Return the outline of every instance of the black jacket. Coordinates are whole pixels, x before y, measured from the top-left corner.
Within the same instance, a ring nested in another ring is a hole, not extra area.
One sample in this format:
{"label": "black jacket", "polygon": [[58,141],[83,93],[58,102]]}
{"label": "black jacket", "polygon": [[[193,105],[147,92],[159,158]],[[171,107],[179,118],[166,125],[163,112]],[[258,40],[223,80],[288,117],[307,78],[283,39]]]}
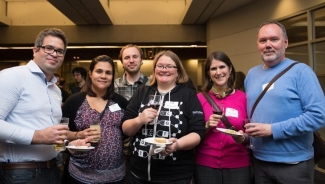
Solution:
{"label": "black jacket", "polygon": [[[174,152],[171,156],[164,157],[158,154],[151,156],[150,161],[148,161],[148,154],[151,146],[142,140],[147,137],[153,137],[154,131],[154,124],[148,124],[146,129],[144,125],[133,138],[130,162],[130,169],[134,174],[144,180],[148,180],[148,167],[150,167],[150,171],[151,181],[175,181],[189,178],[194,174],[195,162],[195,158],[193,149],[189,150],[182,150]],[[164,137],[168,139],[169,137],[180,138],[190,133],[195,132],[201,137],[201,141],[203,140],[205,133],[204,120],[202,108],[195,91],[182,85],[178,85],[168,93],[164,95],[163,104],[159,113],[156,133],[156,137]],[[155,86],[144,86],[139,88],[130,100],[124,115],[122,122],[126,120],[136,118],[144,109],[148,108],[149,95],[160,94]],[[147,135],[143,133],[147,131]],[[168,134],[170,130],[171,135]]]}

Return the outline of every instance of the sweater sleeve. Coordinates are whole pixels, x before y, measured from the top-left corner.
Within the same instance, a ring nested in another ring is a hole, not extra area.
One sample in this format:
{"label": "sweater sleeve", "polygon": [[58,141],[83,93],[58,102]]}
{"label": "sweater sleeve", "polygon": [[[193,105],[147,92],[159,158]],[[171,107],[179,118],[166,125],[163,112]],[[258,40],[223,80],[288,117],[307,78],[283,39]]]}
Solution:
{"label": "sweater sleeve", "polygon": [[81,92],[71,95],[63,105],[62,108],[62,113],[63,117],[68,117],[69,119],[69,128],[71,131],[75,131],[77,130],[74,122],[78,110],[86,96],[86,93],[82,92]]}
{"label": "sweater sleeve", "polygon": [[205,132],[205,124],[203,110],[201,105],[199,101],[195,91],[191,90],[189,90],[189,99],[186,100],[187,104],[186,105],[188,108],[187,120],[189,125],[188,132],[189,133],[195,132],[196,133],[200,136],[201,140],[200,141],[202,142],[204,138]]}
{"label": "sweater sleeve", "polygon": [[114,93],[113,97],[113,101],[117,103],[120,107],[120,108],[125,110],[128,104],[128,100],[126,99],[122,96],[117,93]]}
{"label": "sweater sleeve", "polygon": [[[324,95],[314,71],[311,70],[309,66],[302,64],[298,64],[285,74],[287,76],[293,75],[295,80],[291,85],[293,89],[290,91],[294,91],[300,102],[295,105],[287,106],[287,110],[285,115],[282,116],[288,116],[285,120],[272,124],[273,139],[285,139],[294,136],[300,135],[317,130],[325,126],[325,100]],[[293,104],[294,98],[287,100],[291,100],[291,104]]]}

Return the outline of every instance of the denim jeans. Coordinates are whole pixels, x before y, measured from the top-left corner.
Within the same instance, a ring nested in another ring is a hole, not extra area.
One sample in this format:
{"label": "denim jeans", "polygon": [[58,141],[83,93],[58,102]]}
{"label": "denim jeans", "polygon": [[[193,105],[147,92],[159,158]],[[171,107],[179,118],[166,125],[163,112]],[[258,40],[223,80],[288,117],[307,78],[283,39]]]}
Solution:
{"label": "denim jeans", "polygon": [[3,184],[60,184],[60,173],[57,167],[55,166],[49,169],[27,169],[7,170],[0,170],[0,183]]}

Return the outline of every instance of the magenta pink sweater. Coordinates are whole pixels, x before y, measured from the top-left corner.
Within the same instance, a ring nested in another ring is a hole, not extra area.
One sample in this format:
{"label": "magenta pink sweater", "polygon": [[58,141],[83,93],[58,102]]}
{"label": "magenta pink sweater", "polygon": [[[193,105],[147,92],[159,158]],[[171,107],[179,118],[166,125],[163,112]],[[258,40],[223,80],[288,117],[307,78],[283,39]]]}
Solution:
{"label": "magenta pink sweater", "polygon": [[[235,168],[246,167],[250,165],[250,157],[249,152],[245,145],[236,143],[230,135],[227,135],[217,131],[213,127],[207,133],[203,141],[196,149],[196,162],[197,164],[213,168]],[[223,99],[218,99],[210,93],[209,94],[215,102],[223,107],[225,112],[228,119],[237,130],[244,130],[243,125],[244,127],[245,120],[247,116],[246,105],[246,97],[244,92],[237,90],[235,93],[228,96]],[[204,113],[205,121],[207,121],[213,112],[211,107],[201,92],[197,95],[203,108]],[[219,122],[217,127],[226,128],[221,121]]]}

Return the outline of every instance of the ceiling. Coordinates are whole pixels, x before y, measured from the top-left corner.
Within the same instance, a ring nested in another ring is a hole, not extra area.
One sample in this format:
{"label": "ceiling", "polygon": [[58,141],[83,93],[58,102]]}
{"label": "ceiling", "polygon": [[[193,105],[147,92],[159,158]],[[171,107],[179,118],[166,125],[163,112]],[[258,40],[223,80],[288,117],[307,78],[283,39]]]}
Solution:
{"label": "ceiling", "polygon": [[[118,25],[204,25],[210,19],[229,12],[256,0],[0,0],[0,26],[105,26],[109,25],[113,26]],[[156,45],[152,46],[144,45],[140,42],[136,44],[143,48],[148,59],[150,59],[150,53],[155,53],[160,50],[171,49],[182,59],[206,59],[206,49],[205,45],[195,47],[188,45]],[[71,58],[74,56],[82,58],[90,59],[98,53],[105,53],[115,59],[117,59],[120,49],[122,45],[107,45],[105,48],[102,43],[100,48],[95,46],[84,48],[79,47],[69,48],[67,53],[66,58]],[[30,48],[17,48],[8,50],[0,49],[0,54],[4,60],[14,60],[26,59],[26,55],[32,57]]]}
{"label": "ceiling", "polygon": [[151,25],[180,24],[205,24],[209,19],[228,12],[254,1],[255,0],[0,0],[0,8],[3,7],[3,18],[0,13],[0,22],[7,25],[12,26],[63,25]]}

